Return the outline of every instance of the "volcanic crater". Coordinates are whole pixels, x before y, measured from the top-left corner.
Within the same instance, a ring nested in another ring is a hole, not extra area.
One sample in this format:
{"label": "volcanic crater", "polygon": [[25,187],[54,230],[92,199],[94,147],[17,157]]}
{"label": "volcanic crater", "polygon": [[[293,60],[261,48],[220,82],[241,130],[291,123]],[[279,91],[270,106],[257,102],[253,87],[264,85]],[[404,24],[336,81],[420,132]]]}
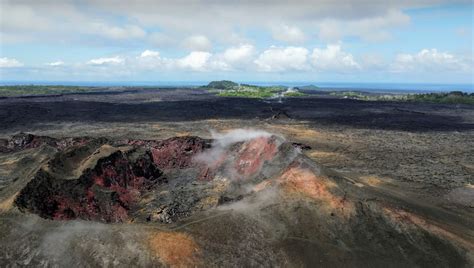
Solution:
{"label": "volcanic crater", "polygon": [[14,204],[20,212],[36,214],[44,219],[64,222],[81,220],[105,223],[129,223],[115,226],[124,232],[129,224],[139,233],[157,229],[166,231],[154,235],[150,243],[153,250],[165,248],[166,252],[157,253],[162,263],[168,266],[180,249],[167,237],[181,237],[190,261],[184,260],[185,266],[210,263],[229,264],[244,264],[227,252],[230,248],[214,246],[234,237],[247,237],[238,244],[233,244],[229,247],[240,250],[247,260],[266,261],[269,266],[285,263],[292,266],[301,264],[358,265],[378,266],[387,263],[406,265],[449,265],[468,266],[473,263],[474,244],[451,225],[425,216],[428,207],[400,200],[396,196],[382,197],[377,189],[357,183],[312,161],[300,152],[310,146],[288,141],[281,136],[261,131],[241,130],[222,134],[211,139],[189,136],[174,137],[162,140],[113,140],[105,138],[54,138],[22,133],[0,142],[0,151],[11,153],[48,147],[55,152],[32,176],[23,180],[23,185],[15,197]]}

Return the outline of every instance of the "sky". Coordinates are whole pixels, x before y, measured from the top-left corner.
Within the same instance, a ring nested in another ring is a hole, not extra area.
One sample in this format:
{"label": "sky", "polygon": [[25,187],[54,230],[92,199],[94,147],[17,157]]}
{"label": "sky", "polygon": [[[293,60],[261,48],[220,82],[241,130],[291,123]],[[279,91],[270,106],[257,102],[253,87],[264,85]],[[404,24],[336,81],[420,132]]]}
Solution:
{"label": "sky", "polygon": [[474,22],[472,1],[416,0],[409,1],[359,0],[350,1],[334,0],[276,0],[272,1],[256,0],[233,1],[223,0],[176,0],[170,1],[154,0],[119,1],[107,0],[65,0],[61,1],[39,0],[0,0],[0,81],[205,81],[227,79],[237,81],[270,81],[430,83],[473,84],[474,70],[473,50]]}

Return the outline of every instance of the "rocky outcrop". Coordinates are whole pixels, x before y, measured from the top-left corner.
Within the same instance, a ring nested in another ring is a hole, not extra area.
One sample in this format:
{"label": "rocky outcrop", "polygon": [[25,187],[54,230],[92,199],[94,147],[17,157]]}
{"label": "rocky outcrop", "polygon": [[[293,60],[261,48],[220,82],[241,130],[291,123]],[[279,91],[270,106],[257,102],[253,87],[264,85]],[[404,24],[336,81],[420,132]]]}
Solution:
{"label": "rocky outcrop", "polygon": [[48,145],[62,150],[68,147],[76,145],[81,145],[91,140],[91,139],[86,137],[76,138],[69,138],[59,139],[53,138],[46,136],[39,136],[31,134],[25,133],[20,133],[13,136],[9,139],[0,140],[0,152],[8,152],[21,150],[35,148],[39,147],[43,145]]}

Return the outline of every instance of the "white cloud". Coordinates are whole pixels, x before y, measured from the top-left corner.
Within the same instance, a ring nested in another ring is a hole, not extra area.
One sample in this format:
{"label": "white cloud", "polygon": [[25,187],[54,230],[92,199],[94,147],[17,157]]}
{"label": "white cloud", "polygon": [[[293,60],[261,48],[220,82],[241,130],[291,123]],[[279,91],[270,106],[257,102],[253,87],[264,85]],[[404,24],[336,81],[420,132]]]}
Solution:
{"label": "white cloud", "polygon": [[176,42],[176,40],[174,38],[167,34],[160,32],[155,32],[148,35],[148,42],[155,46],[169,46]]}
{"label": "white cloud", "polygon": [[157,58],[155,57],[160,57],[160,53],[158,51],[146,50],[144,51],[140,54],[141,59],[142,58],[153,57]]}
{"label": "white cloud", "polygon": [[473,72],[473,66],[472,59],[463,58],[447,52],[440,52],[436,49],[423,49],[415,54],[410,54],[402,53],[397,55],[391,66],[391,72],[406,72],[435,71],[442,71]]}
{"label": "white cloud", "polygon": [[171,68],[172,66],[171,67],[172,60],[164,58],[162,58],[160,53],[159,51],[149,50],[145,50],[138,56],[134,59],[130,59],[129,65],[133,67],[131,68],[137,67],[137,69],[147,69],[151,70]]}
{"label": "white cloud", "polygon": [[[47,42],[55,37],[75,44],[79,41],[90,43],[90,34],[106,39],[119,40],[143,39],[155,44],[172,43],[177,46],[183,41],[183,37],[205,32],[207,40],[218,40],[223,43],[227,41],[233,44],[245,42],[245,36],[240,36],[249,29],[254,29],[266,25],[273,29],[272,25],[283,25],[272,32],[275,39],[293,44],[304,42],[305,36],[312,36],[320,32],[320,37],[334,41],[347,36],[358,36],[366,39],[377,40],[389,38],[391,28],[405,25],[410,21],[404,10],[436,5],[451,2],[447,0],[376,1],[358,0],[351,1],[343,0],[295,0],[290,2],[286,0],[262,1],[224,1],[206,0],[184,1],[147,0],[133,1],[106,1],[88,0],[86,5],[76,1],[55,1],[51,0],[31,1],[6,1],[1,2],[3,12],[0,21],[2,28],[3,40],[14,40],[35,39]],[[188,46],[191,51],[209,51],[209,43]],[[148,34],[145,29],[153,29],[158,27],[162,32]],[[455,2],[471,3],[468,1],[462,0]],[[325,26],[335,25],[333,30]],[[308,29],[305,34],[301,29]],[[124,25],[122,21],[130,23]]]}
{"label": "white cloud", "polygon": [[177,67],[181,68],[188,69],[195,71],[206,71],[206,68],[210,58],[211,58],[212,54],[208,52],[198,51],[194,51],[189,54],[181,59],[177,59],[176,62]]}
{"label": "white cloud", "polygon": [[25,5],[6,3],[2,1],[0,4],[3,11],[1,12],[0,21],[1,28],[2,32],[7,31],[13,32],[26,30],[27,31],[35,31],[48,30],[51,26],[50,21],[38,14],[31,6]]}
{"label": "white cloud", "polygon": [[355,61],[353,55],[349,53],[342,51],[340,42],[337,44],[330,44],[324,49],[314,48],[311,57],[311,61],[314,68],[318,70],[329,71],[343,72],[349,70],[360,69],[360,65]]}
{"label": "white cloud", "polygon": [[161,58],[159,51],[145,50],[136,58],[138,66],[143,68],[154,69],[158,68],[162,70],[184,70],[201,72],[214,70],[217,71],[228,71],[235,70],[248,65],[251,63],[255,54],[255,49],[252,45],[246,44],[228,48],[223,53],[215,54],[203,51],[193,51],[184,57],[180,58]]}
{"label": "white cloud", "polygon": [[62,61],[54,61],[56,62],[51,62],[46,65],[53,66],[60,66],[64,65],[64,62]]}
{"label": "white cloud", "polygon": [[141,38],[145,37],[146,33],[143,29],[135,25],[127,25],[123,27],[113,26],[103,23],[92,22],[94,23],[89,23],[88,27],[86,28],[86,32],[97,34],[108,38],[115,39],[126,39]]}
{"label": "white cloud", "polygon": [[124,59],[122,57],[116,56],[114,57],[104,58],[90,59],[92,60],[88,61],[88,64],[93,65],[115,65],[124,63]]}
{"label": "white cloud", "polygon": [[382,14],[376,17],[364,18],[353,23],[349,23],[346,28],[349,31],[344,33],[346,36],[350,36],[352,32],[354,36],[358,36],[367,41],[384,41],[390,39],[391,37],[389,30],[396,27],[405,26],[410,23],[410,17],[402,12],[398,10],[388,10],[386,14]]}
{"label": "white cloud", "polygon": [[308,68],[307,62],[308,50],[302,47],[290,47],[282,48],[273,46],[268,49],[262,52],[255,61],[254,61],[260,71],[269,72],[297,71],[307,70]]}
{"label": "white cloud", "polygon": [[13,58],[9,58],[4,57],[0,58],[0,68],[8,68],[19,67],[23,66],[23,64],[17,60]]}
{"label": "white cloud", "polygon": [[255,53],[255,49],[253,45],[247,44],[243,44],[235,47],[231,47],[225,50],[221,55],[222,61],[226,62],[229,65],[236,68],[241,67],[250,64],[254,57]]}
{"label": "white cloud", "polygon": [[306,39],[306,37],[303,31],[297,27],[291,27],[287,25],[282,25],[279,27],[273,27],[272,31],[272,35],[275,40],[286,42],[290,44],[298,44],[303,43]]}
{"label": "white cloud", "polygon": [[187,38],[183,41],[183,46],[188,49],[192,51],[208,51],[211,49],[212,45],[208,38],[206,36],[202,35],[194,35]]}
{"label": "white cloud", "polygon": [[378,41],[384,41],[391,38],[390,29],[408,25],[410,21],[410,17],[401,11],[393,9],[390,9],[381,14],[359,18],[354,20],[343,20],[331,18],[323,20],[317,23],[319,30],[319,39],[329,42],[333,42],[341,39],[346,36],[351,36],[358,37],[364,40],[373,42]]}
{"label": "white cloud", "polygon": [[[94,10],[98,12],[90,12],[95,8],[82,9],[81,6],[71,1],[60,1],[62,2],[44,0],[44,1],[1,1],[2,16],[0,16],[0,22],[2,34],[7,40],[39,40],[48,42],[52,37],[64,42],[75,42],[79,41],[90,42],[90,34],[104,39],[119,40],[141,38],[146,37],[146,32],[139,26],[130,24],[122,25],[110,19],[109,21],[103,18],[113,18],[113,14],[108,13],[106,10]],[[126,13],[121,15],[126,17]]]}

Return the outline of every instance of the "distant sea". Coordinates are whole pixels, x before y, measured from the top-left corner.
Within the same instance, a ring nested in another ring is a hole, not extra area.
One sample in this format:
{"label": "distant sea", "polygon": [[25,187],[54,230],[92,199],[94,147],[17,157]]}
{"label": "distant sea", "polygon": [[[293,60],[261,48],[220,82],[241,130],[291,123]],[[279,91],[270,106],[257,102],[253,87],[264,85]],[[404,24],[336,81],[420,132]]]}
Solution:
{"label": "distant sea", "polygon": [[[386,93],[423,93],[438,92],[461,91],[470,93],[474,93],[474,84],[435,84],[413,83],[357,83],[335,82],[273,82],[251,81],[244,81],[240,83],[264,86],[281,85],[281,86],[294,87],[309,85],[314,85],[323,90],[355,90],[371,92]],[[209,81],[138,81],[134,82],[130,81],[117,82],[81,81],[0,81],[0,85],[56,85],[79,86],[88,86],[107,87],[114,86],[118,87],[123,86],[136,86],[151,87],[155,86],[162,87],[190,87],[207,85]]]}

